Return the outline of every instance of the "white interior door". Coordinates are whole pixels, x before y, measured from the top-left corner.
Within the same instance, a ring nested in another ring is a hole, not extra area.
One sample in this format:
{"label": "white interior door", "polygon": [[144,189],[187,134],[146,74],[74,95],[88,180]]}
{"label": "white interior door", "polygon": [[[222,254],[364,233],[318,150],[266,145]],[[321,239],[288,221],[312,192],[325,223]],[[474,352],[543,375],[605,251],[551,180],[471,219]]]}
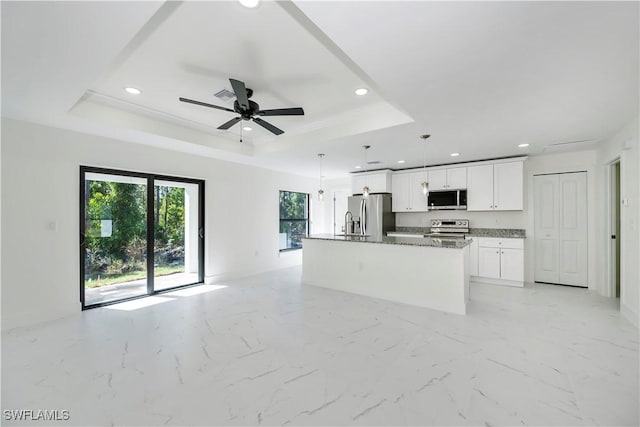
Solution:
{"label": "white interior door", "polygon": [[534,234],[535,238],[534,245],[534,281],[553,283],[559,283],[559,255],[558,241],[559,233],[558,178],[557,174],[539,175],[534,177]]}
{"label": "white interior door", "polygon": [[560,260],[559,283],[576,286],[587,287],[587,212],[586,189],[586,172],[559,174],[560,219],[559,226],[559,251]]}
{"label": "white interior door", "polygon": [[534,177],[534,233],[535,237],[534,270],[534,280],[540,282],[555,283],[583,287],[587,287],[587,228],[586,173],[581,171],[574,173],[540,175]]}

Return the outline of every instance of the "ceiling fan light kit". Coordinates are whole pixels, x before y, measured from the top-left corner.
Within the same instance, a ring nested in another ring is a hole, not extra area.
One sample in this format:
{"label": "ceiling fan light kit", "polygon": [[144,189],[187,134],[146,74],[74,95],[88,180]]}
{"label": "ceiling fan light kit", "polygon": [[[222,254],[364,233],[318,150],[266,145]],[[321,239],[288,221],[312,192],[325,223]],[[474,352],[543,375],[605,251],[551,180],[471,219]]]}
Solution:
{"label": "ceiling fan light kit", "polygon": [[277,109],[260,110],[259,104],[249,99],[253,94],[253,90],[246,87],[244,82],[234,79],[229,79],[236,98],[233,109],[228,108],[186,98],[180,97],[180,101],[193,104],[230,112],[234,112],[241,115],[221,124],[217,129],[223,130],[227,130],[242,120],[251,120],[255,123],[276,135],[282,135],[284,131],[259,117],[262,116],[293,116],[304,115],[304,110],[300,107]]}

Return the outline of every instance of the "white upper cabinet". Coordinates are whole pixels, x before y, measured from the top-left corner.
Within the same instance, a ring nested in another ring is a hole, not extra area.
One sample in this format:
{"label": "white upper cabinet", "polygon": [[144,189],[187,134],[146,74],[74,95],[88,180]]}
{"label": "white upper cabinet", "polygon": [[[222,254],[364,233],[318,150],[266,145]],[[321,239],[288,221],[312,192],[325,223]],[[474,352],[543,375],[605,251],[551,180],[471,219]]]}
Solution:
{"label": "white upper cabinet", "polygon": [[352,177],[352,194],[362,194],[364,186],[368,186],[370,193],[391,193],[391,176],[389,171],[379,171],[381,172],[362,173],[354,174]]}
{"label": "white upper cabinet", "polygon": [[467,167],[455,167],[457,168],[452,168],[429,171],[429,190],[462,189],[467,188]]}
{"label": "white upper cabinet", "polygon": [[493,164],[470,166],[467,169],[467,211],[482,211],[493,210]]}
{"label": "white upper cabinet", "polygon": [[447,189],[467,189],[467,167],[460,167],[458,168],[453,168],[447,169]]}
{"label": "white upper cabinet", "polygon": [[440,170],[434,170],[428,172],[429,182],[429,190],[445,190],[447,187],[447,178],[446,169]]}
{"label": "white upper cabinet", "polygon": [[410,210],[410,195],[409,197],[410,186],[409,182],[410,174],[406,173],[401,174],[396,174],[392,175],[392,212],[405,212]]}
{"label": "white upper cabinet", "polygon": [[392,175],[392,212],[427,212],[427,207],[426,197],[422,192],[421,183],[425,181],[425,172],[416,172],[414,173],[400,173]]}
{"label": "white upper cabinet", "polygon": [[523,162],[510,162],[508,163],[500,163],[494,164],[494,210],[523,210]]}
{"label": "white upper cabinet", "polygon": [[467,210],[472,211],[503,210],[523,210],[523,161],[517,161],[474,166],[468,166],[467,171]]}
{"label": "white upper cabinet", "polygon": [[422,184],[428,178],[425,176],[425,172],[417,172],[409,174],[409,182],[410,188],[409,192],[410,196],[410,206],[412,212],[427,212],[427,196],[423,193]]}

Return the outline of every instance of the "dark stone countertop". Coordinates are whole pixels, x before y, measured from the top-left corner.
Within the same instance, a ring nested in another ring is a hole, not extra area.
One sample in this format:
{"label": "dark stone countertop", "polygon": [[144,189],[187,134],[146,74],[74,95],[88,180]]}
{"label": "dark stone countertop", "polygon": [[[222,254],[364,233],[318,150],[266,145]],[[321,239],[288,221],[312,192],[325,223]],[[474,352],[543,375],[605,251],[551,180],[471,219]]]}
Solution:
{"label": "dark stone countertop", "polygon": [[402,245],[411,246],[417,246],[443,248],[462,249],[471,243],[463,239],[447,240],[449,239],[429,238],[401,237],[386,236],[378,238],[359,236],[350,236],[326,234],[320,234],[316,235],[312,235],[303,239],[327,240],[345,242],[354,242],[380,244]]}
{"label": "dark stone countertop", "polygon": [[[466,236],[475,237],[509,238],[526,238],[526,233],[524,229],[489,228],[470,228],[470,231],[464,235]],[[430,227],[404,227],[400,226],[395,228],[395,232],[400,233],[423,235],[430,233]]]}

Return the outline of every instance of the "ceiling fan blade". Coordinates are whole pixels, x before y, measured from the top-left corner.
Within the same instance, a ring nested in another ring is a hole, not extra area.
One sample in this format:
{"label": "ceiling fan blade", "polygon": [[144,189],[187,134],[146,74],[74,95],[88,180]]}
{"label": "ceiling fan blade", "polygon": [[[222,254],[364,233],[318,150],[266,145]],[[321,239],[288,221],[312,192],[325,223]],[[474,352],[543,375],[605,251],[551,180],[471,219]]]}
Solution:
{"label": "ceiling fan blade", "polygon": [[272,109],[266,110],[262,110],[257,113],[262,116],[287,116],[300,115],[304,115],[304,111],[303,108],[297,107],[295,108]]}
{"label": "ceiling fan blade", "polygon": [[234,110],[228,108],[206,103],[199,101],[189,99],[180,97],[179,99],[180,101],[193,104],[203,106],[217,109],[232,112],[234,112]]}
{"label": "ceiling fan blade", "polygon": [[236,117],[232,119],[223,124],[216,129],[228,130],[226,129],[228,129],[243,119],[240,117]]}
{"label": "ceiling fan blade", "polygon": [[255,116],[252,120],[259,125],[276,135],[279,135],[284,133],[284,131],[280,129],[268,122],[256,117]]}
{"label": "ceiling fan blade", "polygon": [[244,109],[249,109],[249,102],[247,94],[247,90],[244,82],[237,80],[233,79],[229,79],[232,87],[237,99],[240,106]]}

